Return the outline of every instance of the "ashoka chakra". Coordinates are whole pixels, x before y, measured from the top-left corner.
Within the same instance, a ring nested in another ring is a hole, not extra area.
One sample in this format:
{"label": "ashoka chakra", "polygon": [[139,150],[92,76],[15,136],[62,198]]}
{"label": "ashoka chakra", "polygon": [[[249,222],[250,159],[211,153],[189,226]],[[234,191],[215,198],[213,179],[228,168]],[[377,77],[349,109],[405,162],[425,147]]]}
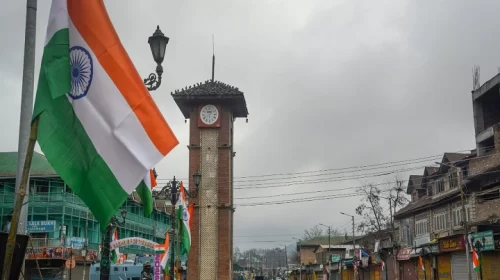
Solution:
{"label": "ashoka chakra", "polygon": [[89,52],[84,48],[80,46],[74,46],[70,48],[70,57],[71,79],[71,90],[68,95],[73,99],[78,99],[86,96],[90,87],[92,82],[93,72],[93,63],[92,58]]}

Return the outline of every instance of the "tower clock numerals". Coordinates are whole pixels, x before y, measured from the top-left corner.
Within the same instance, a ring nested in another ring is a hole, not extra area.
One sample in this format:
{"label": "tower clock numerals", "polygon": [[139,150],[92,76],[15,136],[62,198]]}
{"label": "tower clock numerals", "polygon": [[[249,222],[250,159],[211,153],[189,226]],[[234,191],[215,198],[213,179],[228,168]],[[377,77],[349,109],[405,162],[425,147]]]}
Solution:
{"label": "tower clock numerals", "polygon": [[202,107],[200,111],[200,118],[203,123],[207,125],[211,125],[217,122],[217,121],[219,117],[219,112],[216,106],[212,105],[206,105]]}

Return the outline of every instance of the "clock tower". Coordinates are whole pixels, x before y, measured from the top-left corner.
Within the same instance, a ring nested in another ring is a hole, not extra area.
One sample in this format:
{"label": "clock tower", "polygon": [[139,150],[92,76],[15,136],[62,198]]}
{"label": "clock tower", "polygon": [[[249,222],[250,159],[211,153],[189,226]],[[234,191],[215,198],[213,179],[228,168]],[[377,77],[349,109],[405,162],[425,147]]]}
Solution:
{"label": "clock tower", "polygon": [[[235,156],[233,142],[233,125],[236,118],[246,118],[248,114],[247,106],[243,93],[237,88],[212,79],[202,83],[198,83],[172,93],[173,98],[186,119],[190,119],[189,126],[189,179],[198,170],[202,176],[197,197],[189,200],[196,205],[192,219],[191,236],[192,241],[188,259],[187,268],[188,272],[187,279],[194,280],[232,280],[233,230],[233,214],[235,209],[233,205],[233,157]],[[195,189],[194,183],[190,181],[189,188]]]}

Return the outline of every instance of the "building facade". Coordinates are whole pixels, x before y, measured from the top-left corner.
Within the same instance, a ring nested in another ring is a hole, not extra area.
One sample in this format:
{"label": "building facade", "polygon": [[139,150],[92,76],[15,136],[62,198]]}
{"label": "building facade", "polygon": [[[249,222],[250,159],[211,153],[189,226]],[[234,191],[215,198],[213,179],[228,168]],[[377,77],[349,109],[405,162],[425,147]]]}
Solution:
{"label": "building facade", "polygon": [[[82,260],[86,253],[89,262],[98,260],[101,241],[101,235],[99,224],[85,205],[58,176],[43,155],[34,152],[31,170],[29,189],[28,219],[27,230],[32,242],[28,247],[28,261],[35,258],[42,259],[64,259],[72,255],[78,260]],[[140,237],[159,242],[164,242],[165,233],[170,224],[170,217],[165,201],[155,201],[155,208],[151,217],[144,217],[143,207],[137,193],[132,193],[122,208],[127,210],[126,224],[118,229],[118,238],[135,237]],[[15,196],[15,181],[17,162],[17,152],[0,153],[0,223],[2,231],[9,231]],[[146,247],[132,246],[120,248],[120,253],[127,254],[149,254],[153,252]],[[116,217],[120,217],[119,212]]]}

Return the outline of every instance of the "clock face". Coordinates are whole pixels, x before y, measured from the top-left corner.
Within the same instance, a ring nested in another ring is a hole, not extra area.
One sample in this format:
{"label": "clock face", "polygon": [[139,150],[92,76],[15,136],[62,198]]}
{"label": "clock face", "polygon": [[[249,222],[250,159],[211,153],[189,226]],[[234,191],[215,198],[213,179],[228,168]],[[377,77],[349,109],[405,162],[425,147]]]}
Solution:
{"label": "clock face", "polygon": [[205,105],[200,111],[200,117],[201,121],[205,124],[210,125],[214,124],[218,119],[219,117],[219,112],[216,106],[212,105]]}

